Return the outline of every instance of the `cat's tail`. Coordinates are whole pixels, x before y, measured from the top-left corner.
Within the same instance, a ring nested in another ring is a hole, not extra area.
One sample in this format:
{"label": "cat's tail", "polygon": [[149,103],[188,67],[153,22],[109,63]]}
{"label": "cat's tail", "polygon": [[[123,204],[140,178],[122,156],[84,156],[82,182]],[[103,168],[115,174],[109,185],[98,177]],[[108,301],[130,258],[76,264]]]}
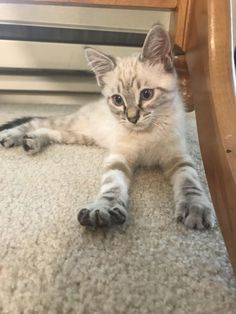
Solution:
{"label": "cat's tail", "polygon": [[1,125],[0,126],[0,132],[4,130],[11,129],[17,127],[21,125],[29,122],[35,118],[33,117],[20,117],[22,118],[18,118],[7,122]]}

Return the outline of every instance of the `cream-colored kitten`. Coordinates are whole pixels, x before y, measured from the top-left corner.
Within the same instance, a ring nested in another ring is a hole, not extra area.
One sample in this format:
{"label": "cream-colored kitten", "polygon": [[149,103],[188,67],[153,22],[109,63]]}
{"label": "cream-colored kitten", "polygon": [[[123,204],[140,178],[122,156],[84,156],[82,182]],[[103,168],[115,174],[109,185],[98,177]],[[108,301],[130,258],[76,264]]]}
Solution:
{"label": "cream-colored kitten", "polygon": [[122,224],[126,222],[129,196],[129,189],[134,169],[140,165],[150,166],[155,165],[161,166],[166,176],[170,178],[173,188],[176,207],[175,215],[177,220],[182,222],[189,228],[203,229],[213,226],[214,220],[213,209],[203,190],[192,161],[186,149],[184,123],[184,107],[179,94],[176,75],[172,62],[171,46],[168,34],[158,25],[154,25],[147,35],[141,53],[127,58],[113,58],[91,48],[85,48],[86,57],[91,68],[95,73],[98,85],[102,87],[102,93],[104,97],[100,100],[82,107],[78,112],[67,116],[43,118],[21,118],[0,127],[0,142],[5,147],[10,147],[21,144],[28,154],[34,154],[40,151],[47,145],[52,143],[79,144],[94,144],[107,148],[109,153],[105,163],[100,190],[94,202],[81,209],[78,215],[79,222],[83,225],[101,227],[116,224]]}

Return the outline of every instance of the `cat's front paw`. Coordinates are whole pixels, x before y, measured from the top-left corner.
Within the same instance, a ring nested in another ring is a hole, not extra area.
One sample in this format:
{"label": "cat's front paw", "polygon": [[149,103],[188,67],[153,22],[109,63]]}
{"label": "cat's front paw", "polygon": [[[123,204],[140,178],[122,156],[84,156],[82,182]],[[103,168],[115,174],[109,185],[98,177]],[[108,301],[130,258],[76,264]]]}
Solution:
{"label": "cat's front paw", "polygon": [[81,209],[78,214],[78,219],[81,225],[85,226],[104,227],[108,227],[115,224],[119,225],[124,224],[127,218],[127,212],[125,208],[119,204],[111,206],[110,208],[106,205],[105,205],[98,203],[94,203],[90,205],[89,205],[84,208]]}
{"label": "cat's front paw", "polygon": [[215,222],[215,218],[213,209],[211,205],[208,201],[203,199],[198,201],[195,200],[191,202],[184,201],[177,204],[176,209],[175,216],[178,222],[180,222],[184,223],[186,227],[193,229],[197,229],[200,230],[205,229],[209,229],[213,227]]}

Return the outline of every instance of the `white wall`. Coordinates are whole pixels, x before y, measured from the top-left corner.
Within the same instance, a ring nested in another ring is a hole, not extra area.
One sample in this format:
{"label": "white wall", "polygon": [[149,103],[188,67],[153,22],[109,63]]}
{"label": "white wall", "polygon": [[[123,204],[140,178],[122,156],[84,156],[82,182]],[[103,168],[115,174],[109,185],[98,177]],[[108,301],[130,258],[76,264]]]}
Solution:
{"label": "white wall", "polygon": [[[168,29],[169,26],[170,12],[164,11],[160,12],[147,10],[129,10],[76,7],[35,5],[0,4],[0,23],[12,23],[16,24],[48,26],[54,27],[83,28],[120,31],[145,32],[156,22],[160,22]],[[1,53],[0,66],[11,67],[50,68],[73,69],[87,69],[83,53],[83,47],[79,45],[61,44],[6,41],[0,41],[0,49]],[[131,48],[103,47],[103,51],[122,56],[137,50]]]}
{"label": "white wall", "polygon": [[[31,25],[57,27],[95,29],[104,30],[141,32],[145,33],[153,23],[161,22],[167,30],[169,28],[170,12],[164,11],[160,12],[148,10],[130,10],[94,8],[58,6],[17,4],[6,4],[0,3],[0,23],[12,23],[20,25]],[[0,67],[42,69],[53,69],[86,70],[88,69],[83,52],[83,45],[73,44],[29,42],[6,40],[0,40]],[[9,98],[11,102],[31,102],[54,101],[59,98],[64,102],[68,99],[69,104],[76,102],[76,97],[72,96],[58,97],[42,97],[43,93],[50,92],[67,91],[74,92],[99,92],[94,79],[83,77],[54,76],[42,75],[38,76],[0,75],[0,90],[5,90],[5,92],[0,92],[0,103],[7,102]],[[104,46],[99,47],[102,51],[119,56],[127,55],[137,50],[137,48]],[[33,91],[40,91],[40,97],[27,95]],[[24,94],[11,94],[12,90],[24,91]]]}

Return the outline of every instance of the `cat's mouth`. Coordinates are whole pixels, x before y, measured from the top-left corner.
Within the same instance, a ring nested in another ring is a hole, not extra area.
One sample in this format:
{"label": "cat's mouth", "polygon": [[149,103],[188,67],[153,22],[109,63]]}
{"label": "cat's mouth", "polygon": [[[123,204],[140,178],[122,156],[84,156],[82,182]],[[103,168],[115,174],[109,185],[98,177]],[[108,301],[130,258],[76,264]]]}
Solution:
{"label": "cat's mouth", "polygon": [[127,128],[128,129],[134,131],[143,131],[149,129],[152,125],[152,115],[150,112],[140,117],[134,121],[134,119],[131,120],[130,118],[126,117],[121,117],[121,121],[120,119],[121,124]]}
{"label": "cat's mouth", "polygon": [[145,122],[143,121],[138,121],[135,123],[129,122],[131,121],[126,120],[125,126],[129,129],[135,131],[140,132],[138,131],[143,131],[149,129],[151,125],[151,120],[150,122],[146,121]]}
{"label": "cat's mouth", "polygon": [[135,124],[134,124],[130,126],[134,128],[134,130],[141,131],[146,130],[144,129],[149,129],[152,124],[152,113],[150,112],[146,112],[148,113],[145,113],[137,120]]}

